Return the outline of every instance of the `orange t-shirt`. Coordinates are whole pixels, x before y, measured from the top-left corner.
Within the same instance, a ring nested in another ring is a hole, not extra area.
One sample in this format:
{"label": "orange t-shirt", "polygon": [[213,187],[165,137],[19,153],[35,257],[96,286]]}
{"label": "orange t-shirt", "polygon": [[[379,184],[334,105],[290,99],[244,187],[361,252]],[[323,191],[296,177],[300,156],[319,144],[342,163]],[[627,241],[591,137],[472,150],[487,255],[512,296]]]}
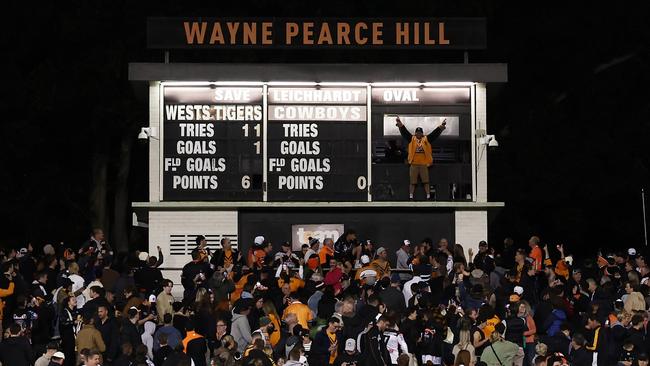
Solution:
{"label": "orange t-shirt", "polygon": [[297,301],[292,303],[284,309],[283,316],[284,320],[288,314],[292,313],[296,314],[297,319],[298,323],[305,329],[309,329],[308,321],[313,320],[313,314],[308,306]]}
{"label": "orange t-shirt", "polygon": [[530,257],[533,258],[534,262],[534,268],[538,271],[542,269],[543,258],[542,251],[539,247],[540,246],[535,246],[531,251],[530,253]]}
{"label": "orange t-shirt", "polygon": [[275,329],[275,331],[269,335],[269,341],[274,348],[276,345],[279,341],[281,337],[281,325],[279,319],[274,315],[276,314],[268,314],[268,316],[271,321],[274,325]]}
{"label": "orange t-shirt", "polygon": [[334,256],[334,252],[333,249],[332,249],[326,245],[324,245],[319,252],[319,256],[320,262],[321,265],[326,263],[327,259],[327,256]]}

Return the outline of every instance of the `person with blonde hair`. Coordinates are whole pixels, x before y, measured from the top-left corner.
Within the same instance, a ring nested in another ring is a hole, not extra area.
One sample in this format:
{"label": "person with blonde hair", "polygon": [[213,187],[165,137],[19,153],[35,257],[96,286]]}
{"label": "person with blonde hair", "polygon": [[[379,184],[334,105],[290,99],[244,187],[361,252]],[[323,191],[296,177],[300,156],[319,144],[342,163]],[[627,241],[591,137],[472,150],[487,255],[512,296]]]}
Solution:
{"label": "person with blonde hair", "polygon": [[475,360],[468,350],[462,350],[456,355],[455,359],[454,366],[472,366],[476,364]]}
{"label": "person with blonde hair", "polygon": [[[475,349],[472,344],[471,337],[471,323],[466,319],[461,320],[459,335],[459,339],[458,343],[454,346],[452,350],[452,354],[456,357],[462,352],[466,352],[470,354],[470,358],[472,362],[476,363]],[[469,365],[469,363],[466,364]]]}

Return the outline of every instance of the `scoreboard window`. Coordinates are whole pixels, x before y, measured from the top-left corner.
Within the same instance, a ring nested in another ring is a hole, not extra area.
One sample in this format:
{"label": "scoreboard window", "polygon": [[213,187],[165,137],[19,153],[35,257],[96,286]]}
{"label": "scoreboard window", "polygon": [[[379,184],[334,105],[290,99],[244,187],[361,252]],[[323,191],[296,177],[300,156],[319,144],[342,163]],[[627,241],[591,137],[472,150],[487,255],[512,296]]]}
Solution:
{"label": "scoreboard window", "polygon": [[367,173],[368,169],[367,136],[367,89],[363,87],[336,88],[332,87],[291,88],[281,87],[269,87],[267,136],[268,148],[267,175],[268,201],[296,200],[301,201],[366,201],[368,197]]}
{"label": "scoreboard window", "polygon": [[163,196],[163,200],[262,200],[263,150],[263,86],[255,87],[206,86],[163,86],[163,131],[162,136]]}

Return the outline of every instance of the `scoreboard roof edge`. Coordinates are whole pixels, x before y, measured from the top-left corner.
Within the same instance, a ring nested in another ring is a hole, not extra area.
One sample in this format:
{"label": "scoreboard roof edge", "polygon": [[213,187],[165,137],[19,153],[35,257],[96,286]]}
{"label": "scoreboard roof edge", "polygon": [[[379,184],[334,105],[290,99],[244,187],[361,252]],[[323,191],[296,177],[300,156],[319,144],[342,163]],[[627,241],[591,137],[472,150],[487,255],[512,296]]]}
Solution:
{"label": "scoreboard roof edge", "polygon": [[294,81],[335,82],[451,82],[508,82],[507,63],[432,64],[274,64],[204,63],[137,63],[129,63],[129,80],[134,81],[259,81],[266,82],[281,81],[290,82]]}
{"label": "scoreboard roof edge", "polygon": [[230,209],[253,208],[314,208],[315,204],[319,208],[384,208],[388,207],[393,208],[451,208],[459,210],[468,210],[479,209],[498,208],[505,207],[505,202],[472,202],[462,201],[458,202],[442,201],[438,202],[434,201],[413,202],[411,201],[381,201],[365,202],[361,201],[347,202],[311,202],[269,202],[247,201],[165,201],[163,202],[132,202],[132,208],[137,209],[149,209],[153,210],[160,209]]}

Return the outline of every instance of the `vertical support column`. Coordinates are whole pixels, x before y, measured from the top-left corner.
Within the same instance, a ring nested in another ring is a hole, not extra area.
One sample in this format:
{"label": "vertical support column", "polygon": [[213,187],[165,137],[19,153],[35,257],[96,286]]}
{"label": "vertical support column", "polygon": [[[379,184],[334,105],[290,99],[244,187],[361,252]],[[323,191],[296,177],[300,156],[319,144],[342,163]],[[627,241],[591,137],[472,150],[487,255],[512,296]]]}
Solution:
{"label": "vertical support column", "polygon": [[455,211],[455,234],[456,242],[464,246],[466,256],[468,256],[467,249],[472,248],[475,254],[478,252],[478,243],[482,240],[487,240],[487,210],[482,210],[480,211]]}
{"label": "vertical support column", "polygon": [[371,191],[372,187],[372,127],[371,120],[372,116],[371,111],[371,85],[366,85],[367,90],[366,94],[367,102],[367,163],[367,184],[368,202],[372,201],[372,195]]}
{"label": "vertical support column", "polygon": [[[477,161],[476,178],[476,186],[477,190],[476,195],[476,202],[488,202],[487,191],[487,173],[488,163],[487,159],[488,153],[486,146],[478,146],[477,148],[483,152],[478,154],[481,160]],[[483,83],[477,83],[475,92],[476,124],[476,129],[481,129],[487,132],[486,96],[486,85]]]}
{"label": "vertical support column", "polygon": [[268,139],[267,135],[268,107],[268,85],[264,83],[263,88],[263,124],[262,128],[263,140],[263,181],[262,185],[263,189],[263,200],[264,202],[268,201],[268,191],[267,178],[268,162],[267,153]]}
{"label": "vertical support column", "polygon": [[162,173],[161,169],[162,165],[161,161],[162,157],[161,151],[162,151],[163,132],[162,97],[162,89],[160,81],[152,81],[149,85],[149,126],[158,132],[158,139],[150,138],[148,142],[149,152],[149,202],[158,202],[162,200]]}
{"label": "vertical support column", "polygon": [[470,120],[471,128],[471,152],[472,182],[472,201],[477,203],[477,184],[476,169],[477,165],[478,153],[478,148],[476,132],[477,127],[476,118],[476,84],[473,84],[470,88],[470,90],[471,122]]}

